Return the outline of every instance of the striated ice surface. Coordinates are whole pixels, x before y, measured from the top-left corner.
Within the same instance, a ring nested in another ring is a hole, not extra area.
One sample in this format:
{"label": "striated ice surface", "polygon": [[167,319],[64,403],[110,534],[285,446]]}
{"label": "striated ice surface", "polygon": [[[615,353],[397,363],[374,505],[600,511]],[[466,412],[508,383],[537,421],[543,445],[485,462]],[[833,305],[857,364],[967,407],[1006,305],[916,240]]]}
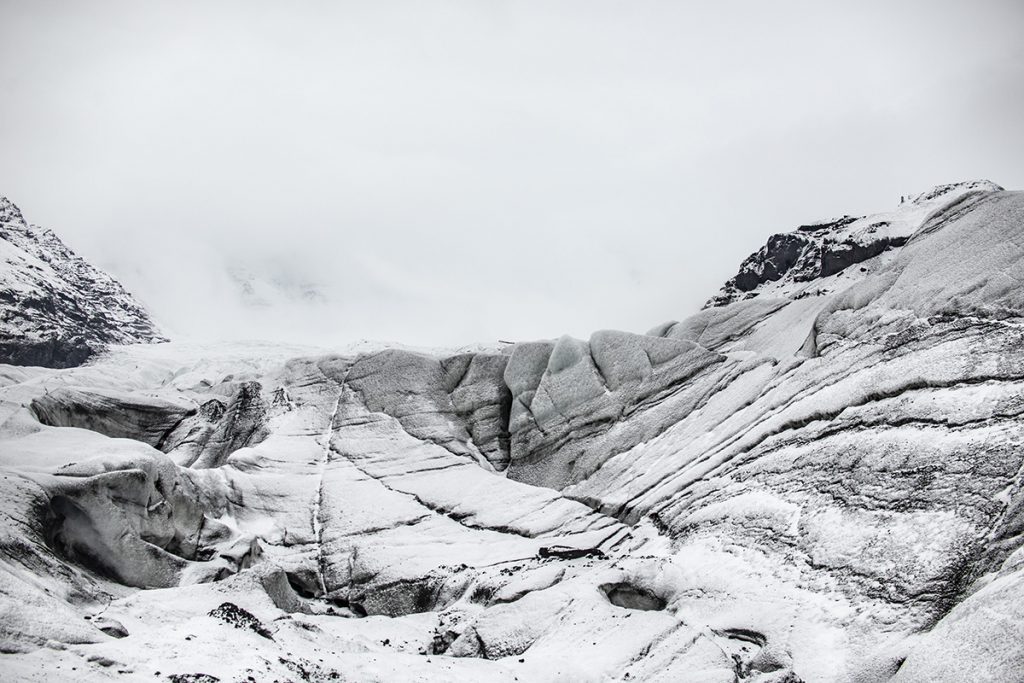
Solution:
{"label": "striated ice surface", "polygon": [[[0,365],[0,671],[4,680],[442,681],[1017,681],[1023,660],[1024,466],[1024,195],[981,182],[944,186],[908,199],[893,214],[802,227],[819,255],[745,291],[733,280],[713,304],[686,320],[662,324],[646,335],[612,331],[520,344],[433,350],[360,345],[341,351],[264,344],[112,346],[86,365],[61,370]],[[858,259],[835,273],[821,268],[846,243]]]}

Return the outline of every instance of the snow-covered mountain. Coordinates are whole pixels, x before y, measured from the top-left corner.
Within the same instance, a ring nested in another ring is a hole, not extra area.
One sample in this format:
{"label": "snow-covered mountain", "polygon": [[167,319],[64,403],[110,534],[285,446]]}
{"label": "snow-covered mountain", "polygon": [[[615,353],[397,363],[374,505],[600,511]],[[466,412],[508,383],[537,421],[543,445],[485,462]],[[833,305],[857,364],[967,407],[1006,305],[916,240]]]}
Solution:
{"label": "snow-covered mountain", "polygon": [[758,295],[797,297],[834,291],[861,277],[856,270],[843,274],[847,269],[901,246],[930,219],[940,222],[943,212],[966,209],[974,201],[989,193],[1004,189],[989,181],[983,180],[941,185],[919,194],[901,198],[901,204],[896,210],[862,217],[844,216],[803,225],[793,232],[773,235],[761,249],[750,256],[741,264],[739,273],[727,282],[721,291],[708,302],[707,306],[723,305]]}
{"label": "snow-covered mountain", "polygon": [[77,366],[111,344],[120,344],[165,341],[142,306],[114,279],[77,256],[50,230],[28,224],[17,207],[5,197],[0,198],[0,362],[19,365],[32,365],[59,368]]}
{"label": "snow-covered mountain", "polygon": [[55,372],[7,366],[0,375],[0,651],[4,680],[336,681],[854,681],[1018,681],[1024,656],[1024,289],[1024,194],[970,182],[925,192],[885,215],[815,224],[796,231],[793,249],[774,237],[704,310],[641,335],[614,331],[485,349],[430,353],[398,348],[332,353],[270,345],[196,347],[174,344],[118,346],[87,366]]}

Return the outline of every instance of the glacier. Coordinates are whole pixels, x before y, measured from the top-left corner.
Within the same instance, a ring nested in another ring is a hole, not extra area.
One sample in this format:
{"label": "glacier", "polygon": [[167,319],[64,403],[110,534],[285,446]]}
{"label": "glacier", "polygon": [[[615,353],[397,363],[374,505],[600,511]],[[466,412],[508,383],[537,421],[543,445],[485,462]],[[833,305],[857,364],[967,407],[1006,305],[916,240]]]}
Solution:
{"label": "glacier", "polygon": [[1024,194],[975,181],[939,186],[876,216],[831,218],[770,238],[699,312],[639,334],[605,329],[590,336],[439,350],[364,345],[331,349],[265,343],[195,344],[165,341],[146,311],[111,278],[78,259],[51,234],[29,226],[9,201],[0,204],[0,250],[6,261],[0,287],[0,607],[0,679],[22,681],[689,681],[750,683],[1020,680],[1024,655],[1024,289]]}

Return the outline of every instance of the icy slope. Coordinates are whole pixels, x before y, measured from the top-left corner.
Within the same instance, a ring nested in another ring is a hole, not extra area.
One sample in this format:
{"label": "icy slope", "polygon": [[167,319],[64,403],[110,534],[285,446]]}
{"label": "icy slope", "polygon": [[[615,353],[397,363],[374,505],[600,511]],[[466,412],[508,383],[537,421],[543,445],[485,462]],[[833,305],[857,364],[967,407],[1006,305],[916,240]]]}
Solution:
{"label": "icy slope", "polygon": [[117,281],[90,265],[70,251],[53,232],[27,223],[18,208],[6,198],[0,196],[0,362],[51,367],[69,367],[78,365],[110,344],[164,341],[146,312]]}
{"label": "icy slope", "polygon": [[641,335],[616,332],[457,353],[372,348],[337,354],[271,346],[188,347],[177,344],[118,346],[85,367],[59,371],[9,367],[0,371],[0,565],[0,671],[10,680],[262,680],[753,681],[1018,681],[1021,646],[1024,434],[1024,195],[975,185],[926,193],[902,242],[838,274],[720,306]]}

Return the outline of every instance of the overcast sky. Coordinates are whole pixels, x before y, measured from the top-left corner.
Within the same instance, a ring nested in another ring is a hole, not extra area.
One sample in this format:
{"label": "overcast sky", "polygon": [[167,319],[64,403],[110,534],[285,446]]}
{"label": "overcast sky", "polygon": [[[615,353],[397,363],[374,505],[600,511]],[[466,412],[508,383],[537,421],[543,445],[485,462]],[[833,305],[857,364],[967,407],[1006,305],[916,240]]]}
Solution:
{"label": "overcast sky", "polygon": [[[988,178],[1011,189],[1024,189],[1024,1],[953,2],[370,2],[62,2],[0,0],[0,191],[20,206],[30,221],[53,228],[79,253],[117,275],[176,337],[263,337],[328,344],[371,338],[425,345],[577,335],[608,327],[639,331],[693,313],[769,235],[821,217],[889,210],[904,195],[957,179]],[[253,278],[251,292],[243,295],[236,279]]]}

